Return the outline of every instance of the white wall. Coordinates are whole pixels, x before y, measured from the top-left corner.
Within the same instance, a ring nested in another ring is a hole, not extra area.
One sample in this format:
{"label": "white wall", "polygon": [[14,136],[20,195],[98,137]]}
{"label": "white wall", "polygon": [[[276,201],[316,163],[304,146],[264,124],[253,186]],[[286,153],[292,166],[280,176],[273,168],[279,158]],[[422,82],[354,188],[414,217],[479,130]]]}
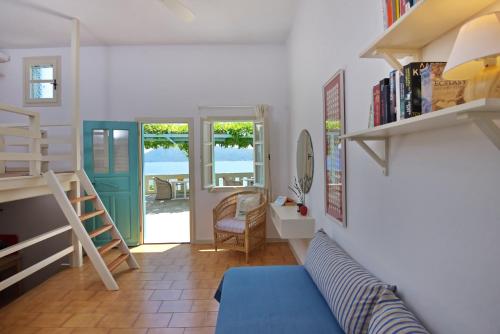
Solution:
{"label": "white wall", "polygon": [[[271,105],[271,150],[273,157],[271,165],[273,189],[275,193],[282,193],[286,191],[288,177],[287,170],[287,151],[282,149],[287,146],[287,122],[288,118],[287,105],[287,79],[286,50],[285,46],[182,46],[160,47],[110,47],[109,85],[110,119],[117,120],[132,120],[137,117],[194,117],[196,121],[195,128],[195,155],[194,159],[196,178],[195,182],[196,198],[196,239],[201,240],[212,240],[212,208],[228,193],[216,194],[201,190],[200,169],[199,105],[254,105],[260,103],[265,103]],[[273,228],[268,224],[268,237],[276,237]]]}
{"label": "white wall", "polygon": [[[81,100],[82,120],[114,120],[131,121],[141,117],[175,118],[188,117],[195,119],[195,173],[199,174],[199,116],[198,105],[254,105],[262,103],[271,105],[271,150],[274,158],[271,164],[273,189],[276,194],[286,192],[288,176],[287,169],[287,146],[288,111],[287,80],[287,51],[285,45],[236,45],[230,46],[152,46],[116,47],[83,47],[81,57]],[[42,113],[42,123],[63,123],[71,121],[71,113],[69,109],[71,102],[69,69],[69,49],[32,49],[4,50],[13,59],[10,63],[0,64],[0,102],[22,106],[22,56],[62,55],[62,106],[52,108],[37,108]],[[211,210],[226,193],[213,194],[201,190],[201,178],[197,175],[193,187],[196,191],[195,217],[196,221],[196,241],[212,241]],[[268,225],[268,237],[276,237],[274,229]],[[0,114],[0,121],[10,121],[4,114]]]}
{"label": "white wall", "polygon": [[[346,70],[346,110],[348,131],[363,129],[367,127],[372,85],[388,74],[390,68],[381,60],[358,59],[358,55],[382,30],[380,1],[354,0],[307,0],[300,3],[293,30],[289,40],[290,95],[291,99],[290,163],[291,175],[295,173],[295,143],[301,129],[306,128],[312,135],[315,153],[315,173],[313,185],[307,201],[318,228],[323,228],[358,261],[383,280],[397,285],[399,293],[410,307],[433,333],[500,333],[500,327],[500,268],[498,264],[500,249],[498,238],[500,234],[500,156],[498,151],[474,125],[466,125],[391,139],[389,176],[384,178],[379,167],[354,143],[349,143],[347,149],[347,229],[341,227],[324,215],[324,181],[322,123],[322,86],[340,67]],[[456,31],[425,49],[426,59],[445,60]]]}

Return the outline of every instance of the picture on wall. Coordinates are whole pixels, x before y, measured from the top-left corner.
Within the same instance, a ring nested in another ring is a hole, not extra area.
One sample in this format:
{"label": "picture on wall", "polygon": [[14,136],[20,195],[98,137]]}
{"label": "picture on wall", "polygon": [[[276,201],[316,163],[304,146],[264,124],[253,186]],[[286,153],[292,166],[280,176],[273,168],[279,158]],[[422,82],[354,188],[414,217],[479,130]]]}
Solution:
{"label": "picture on wall", "polygon": [[346,189],[345,185],[346,177],[345,173],[346,167],[346,157],[345,140],[339,137],[345,133],[345,110],[344,87],[344,70],[339,70],[323,87],[325,154],[325,204],[326,214],[332,218],[341,225],[346,226]]}

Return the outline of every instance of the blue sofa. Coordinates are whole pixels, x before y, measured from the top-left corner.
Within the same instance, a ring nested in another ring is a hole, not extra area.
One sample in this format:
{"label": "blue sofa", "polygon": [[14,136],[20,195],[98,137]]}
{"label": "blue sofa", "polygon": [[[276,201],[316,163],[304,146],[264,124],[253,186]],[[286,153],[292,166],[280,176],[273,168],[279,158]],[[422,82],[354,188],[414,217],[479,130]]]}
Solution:
{"label": "blue sofa", "polygon": [[430,334],[395,294],[396,287],[384,283],[369,273],[357,263],[323,232],[319,231],[311,242],[306,261],[305,266],[280,266],[231,268],[225,273],[215,297],[220,303],[216,329],[216,334],[320,334],[324,333],[333,334]]}
{"label": "blue sofa", "polygon": [[217,334],[239,334],[296,333],[339,334],[343,332],[317,287],[303,266],[271,266],[267,267],[245,267],[229,269],[225,274],[222,284],[219,288],[220,300],[220,305],[216,331]]}

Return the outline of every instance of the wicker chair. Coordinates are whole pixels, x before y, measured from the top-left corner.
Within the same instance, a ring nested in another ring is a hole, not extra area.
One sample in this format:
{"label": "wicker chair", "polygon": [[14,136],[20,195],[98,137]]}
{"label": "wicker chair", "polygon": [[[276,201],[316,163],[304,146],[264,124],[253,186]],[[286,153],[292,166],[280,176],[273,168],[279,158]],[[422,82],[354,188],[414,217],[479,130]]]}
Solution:
{"label": "wicker chair", "polygon": [[[266,224],[267,198],[265,194],[249,191],[240,191],[232,194],[222,200],[213,210],[214,247],[216,251],[219,248],[229,249],[244,252],[246,256],[246,261],[248,264],[249,253],[254,249],[264,244],[266,237]],[[260,194],[260,205],[256,208],[247,212],[245,221],[239,221],[234,219],[236,211],[237,201],[238,196],[244,194]],[[230,228],[217,224],[225,220],[230,221],[234,225]]]}
{"label": "wicker chair", "polygon": [[170,182],[161,179],[157,177],[154,177],[155,184],[156,190],[156,195],[155,200],[171,200],[172,198],[172,187],[170,183]]}

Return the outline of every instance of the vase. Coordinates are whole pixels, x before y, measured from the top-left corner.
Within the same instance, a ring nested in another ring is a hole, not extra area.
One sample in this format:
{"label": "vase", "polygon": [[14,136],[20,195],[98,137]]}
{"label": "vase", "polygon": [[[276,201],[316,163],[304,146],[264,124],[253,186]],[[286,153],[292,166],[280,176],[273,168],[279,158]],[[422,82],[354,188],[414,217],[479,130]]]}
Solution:
{"label": "vase", "polygon": [[304,205],[301,203],[297,203],[297,212],[300,213],[300,208]]}

